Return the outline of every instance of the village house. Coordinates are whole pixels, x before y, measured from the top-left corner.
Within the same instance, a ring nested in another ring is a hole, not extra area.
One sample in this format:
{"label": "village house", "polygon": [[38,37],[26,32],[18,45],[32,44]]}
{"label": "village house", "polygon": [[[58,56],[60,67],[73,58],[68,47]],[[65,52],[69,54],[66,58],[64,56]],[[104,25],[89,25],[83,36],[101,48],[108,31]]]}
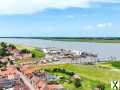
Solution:
{"label": "village house", "polygon": [[37,77],[33,77],[31,78],[32,84],[35,88],[37,90],[59,90],[65,88],[60,84],[52,84],[51,82],[51,84],[44,80],[42,80]]}
{"label": "village house", "polygon": [[15,79],[16,73],[16,68],[12,66],[8,66],[10,67],[0,69],[0,76],[7,77],[7,79]]}
{"label": "village house", "polygon": [[13,66],[8,66],[10,67],[2,68],[0,70],[0,88],[6,88],[6,89],[10,88],[14,88],[15,84],[16,86],[16,81],[18,81],[20,77],[19,76],[16,72],[16,68]]}
{"label": "village house", "polygon": [[50,83],[52,84],[48,83],[49,81],[57,79],[57,77],[52,75],[50,75],[46,72],[41,70],[40,71],[36,69],[38,68],[26,67],[22,67],[21,70],[22,72],[28,79],[35,88],[37,90],[58,90],[62,88],[63,88],[63,86],[58,84],[54,84]]}

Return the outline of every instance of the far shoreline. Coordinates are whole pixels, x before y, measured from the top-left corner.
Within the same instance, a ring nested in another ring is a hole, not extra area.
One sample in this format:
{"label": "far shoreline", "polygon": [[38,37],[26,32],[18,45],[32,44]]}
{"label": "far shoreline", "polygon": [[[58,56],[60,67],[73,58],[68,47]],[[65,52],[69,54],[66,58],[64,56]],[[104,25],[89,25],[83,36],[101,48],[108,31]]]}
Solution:
{"label": "far shoreline", "polygon": [[120,43],[120,37],[0,37],[1,38],[15,39],[38,39],[45,40],[58,41],[72,42],[80,42],[93,43]]}

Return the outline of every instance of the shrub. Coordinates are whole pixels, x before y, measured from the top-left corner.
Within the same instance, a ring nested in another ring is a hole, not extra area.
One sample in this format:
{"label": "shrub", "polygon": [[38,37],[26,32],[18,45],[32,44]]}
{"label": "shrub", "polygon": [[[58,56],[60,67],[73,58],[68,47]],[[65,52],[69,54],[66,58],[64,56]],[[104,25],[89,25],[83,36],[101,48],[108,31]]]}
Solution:
{"label": "shrub", "polygon": [[0,49],[0,56],[4,56],[2,57],[6,56],[9,56],[11,54],[5,49]]}
{"label": "shrub", "polygon": [[12,44],[10,44],[7,46],[13,49],[16,49],[16,46]]}
{"label": "shrub", "polygon": [[66,70],[63,68],[54,68],[53,71],[54,72],[66,73]]}
{"label": "shrub", "polygon": [[114,61],[109,63],[113,64],[112,65],[112,66],[117,68],[120,69],[120,61]]}
{"label": "shrub", "polygon": [[26,49],[22,49],[21,52],[22,54],[26,54],[31,52],[30,51]]}
{"label": "shrub", "polygon": [[51,71],[56,72],[64,73],[70,76],[72,76],[76,73],[68,71],[63,68],[55,68]]}
{"label": "shrub", "polygon": [[32,54],[32,58],[35,58],[36,56],[33,52]]}
{"label": "shrub", "polygon": [[66,74],[72,76],[76,73],[72,72],[66,71]]}
{"label": "shrub", "polygon": [[1,42],[0,44],[2,48],[7,48],[7,44],[5,42]]}
{"label": "shrub", "polygon": [[5,66],[9,63],[8,62],[4,62],[4,63],[0,61],[0,68],[3,67],[7,67]]}
{"label": "shrub", "polygon": [[101,90],[105,90],[105,85],[101,83],[100,82],[97,86],[97,88],[99,88]]}
{"label": "shrub", "polygon": [[63,68],[61,68],[57,70],[60,71],[58,72],[64,73],[67,71]]}
{"label": "shrub", "polygon": [[50,69],[44,69],[44,71],[48,72],[52,72],[51,71]]}
{"label": "shrub", "polygon": [[81,80],[77,78],[76,78],[74,82],[75,87],[77,88],[81,87]]}
{"label": "shrub", "polygon": [[72,80],[70,78],[68,82],[70,85],[72,82]]}
{"label": "shrub", "polygon": [[53,72],[57,72],[58,70],[59,69],[55,68],[54,67]]}

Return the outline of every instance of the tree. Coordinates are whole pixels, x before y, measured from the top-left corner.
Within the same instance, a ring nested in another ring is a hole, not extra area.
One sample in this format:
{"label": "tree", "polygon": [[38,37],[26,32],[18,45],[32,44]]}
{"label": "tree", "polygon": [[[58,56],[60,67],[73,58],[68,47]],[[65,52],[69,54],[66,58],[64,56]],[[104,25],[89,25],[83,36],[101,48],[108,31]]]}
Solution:
{"label": "tree", "polygon": [[33,58],[37,57],[36,56],[33,52],[32,57]]}
{"label": "tree", "polygon": [[26,54],[30,53],[30,50],[24,49],[22,49],[21,52],[22,54]]}
{"label": "tree", "polygon": [[12,44],[8,44],[10,45],[7,47],[13,48],[11,49],[16,49],[16,46]]}
{"label": "tree", "polygon": [[12,65],[14,65],[13,61],[10,60],[9,63]]}
{"label": "tree", "polygon": [[5,42],[1,42],[0,44],[2,48],[5,48],[3,49],[7,48],[7,44]]}
{"label": "tree", "polygon": [[1,62],[0,60],[0,68],[3,67],[7,67],[5,66],[9,63],[7,62]]}
{"label": "tree", "polygon": [[9,56],[10,54],[7,50],[3,49],[0,49],[0,56],[4,56],[2,57],[6,56]]}
{"label": "tree", "polygon": [[81,80],[78,78],[76,78],[74,82],[75,87],[77,88],[81,87]]}

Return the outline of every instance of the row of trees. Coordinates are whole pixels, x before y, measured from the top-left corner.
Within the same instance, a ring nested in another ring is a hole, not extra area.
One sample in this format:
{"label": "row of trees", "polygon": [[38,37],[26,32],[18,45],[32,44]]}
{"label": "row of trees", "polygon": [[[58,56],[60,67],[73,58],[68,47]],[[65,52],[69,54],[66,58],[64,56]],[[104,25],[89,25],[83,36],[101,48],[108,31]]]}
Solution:
{"label": "row of trees", "polygon": [[61,68],[55,68],[51,70],[49,69],[45,69],[45,71],[55,73],[59,72],[57,73],[63,73],[67,75],[72,76],[76,73],[69,71],[65,70],[67,69]]}
{"label": "row of trees", "polygon": [[27,54],[31,53],[31,51],[27,49],[23,49],[19,52],[22,54]]}
{"label": "row of trees", "polygon": [[0,56],[2,57],[11,55],[9,51],[8,52],[7,48],[15,49],[16,47],[12,44],[8,44],[4,42],[1,42],[0,45],[1,49],[0,47]]}
{"label": "row of trees", "polygon": [[76,73],[69,71],[65,70],[67,69],[61,68],[55,68],[51,71],[54,72],[58,72],[63,73],[67,75],[72,76]]}
{"label": "row of trees", "polygon": [[[12,44],[8,44],[4,42],[1,42],[0,45],[1,49],[0,47],[0,56],[2,57],[11,55],[7,49],[9,48],[14,49],[16,49],[16,46]],[[37,56],[29,50],[27,49],[23,49],[19,52],[22,54],[27,54],[32,53],[32,57],[35,58]]]}
{"label": "row of trees", "polygon": [[33,53],[31,52],[33,51],[31,51],[27,49],[23,49],[19,52],[22,54],[30,54],[31,53],[32,53],[32,54],[32,58],[35,58],[37,56]]}
{"label": "row of trees", "polygon": [[12,44],[8,44],[4,42],[1,42],[0,45],[3,49],[9,48],[16,49],[16,46]]}

